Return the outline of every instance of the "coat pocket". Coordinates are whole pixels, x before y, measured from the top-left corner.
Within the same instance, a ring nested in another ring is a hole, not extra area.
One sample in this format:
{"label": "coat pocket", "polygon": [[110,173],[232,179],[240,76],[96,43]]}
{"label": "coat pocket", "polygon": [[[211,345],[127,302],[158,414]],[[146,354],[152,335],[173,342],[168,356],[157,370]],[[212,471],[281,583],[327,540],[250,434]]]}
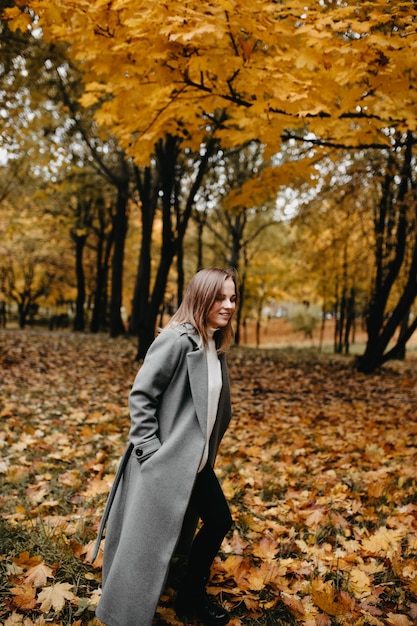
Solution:
{"label": "coat pocket", "polygon": [[161,443],[157,437],[152,438],[152,439],[142,443],[137,444],[133,449],[132,454],[140,464],[146,460],[156,452],[161,447]]}

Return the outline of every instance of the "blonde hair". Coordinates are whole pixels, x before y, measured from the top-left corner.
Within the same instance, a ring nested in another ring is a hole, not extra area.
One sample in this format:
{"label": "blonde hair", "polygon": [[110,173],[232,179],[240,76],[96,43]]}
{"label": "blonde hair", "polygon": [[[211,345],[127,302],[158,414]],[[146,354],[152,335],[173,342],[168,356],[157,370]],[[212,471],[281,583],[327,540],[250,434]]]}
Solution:
{"label": "blonde hair", "polygon": [[[208,340],[207,317],[213,306],[216,300],[222,292],[224,280],[232,279],[235,285],[237,299],[238,295],[237,276],[235,269],[207,268],[199,271],[194,275],[187,287],[181,304],[176,312],[169,321],[165,328],[172,328],[182,324],[190,323],[195,329],[200,337],[201,342],[206,346],[208,345]],[[223,353],[228,349],[234,338],[234,330],[230,319],[228,323],[224,328],[220,328],[215,332],[214,337],[218,353]]]}

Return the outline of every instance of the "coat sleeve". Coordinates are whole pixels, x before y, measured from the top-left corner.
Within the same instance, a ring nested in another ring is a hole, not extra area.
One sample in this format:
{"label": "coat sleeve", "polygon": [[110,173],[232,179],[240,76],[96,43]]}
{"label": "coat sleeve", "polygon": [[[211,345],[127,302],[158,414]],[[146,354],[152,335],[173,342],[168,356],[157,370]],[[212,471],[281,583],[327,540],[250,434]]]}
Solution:
{"label": "coat sleeve", "polygon": [[180,333],[175,329],[167,329],[157,336],[148,351],[141,367],[137,374],[131,391],[129,395],[129,408],[131,420],[131,425],[129,437],[135,448],[135,453],[143,461],[160,447],[158,416],[158,408],[161,397],[172,379],[176,370],[186,357],[191,348],[191,344],[186,335]]}

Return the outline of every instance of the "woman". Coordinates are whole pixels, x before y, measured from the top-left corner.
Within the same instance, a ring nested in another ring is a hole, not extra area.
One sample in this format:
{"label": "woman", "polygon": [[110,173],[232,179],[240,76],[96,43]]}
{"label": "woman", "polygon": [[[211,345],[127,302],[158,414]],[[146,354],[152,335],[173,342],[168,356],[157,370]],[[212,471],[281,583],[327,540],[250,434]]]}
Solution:
{"label": "woman", "polygon": [[190,282],[181,305],[166,327],[153,342],[137,375],[129,397],[131,424],[128,447],[123,458],[106,506],[96,546],[96,552],[108,517],[103,566],[103,591],[96,615],[108,626],[150,626],[164,585],[172,556],[180,538],[190,534],[185,521],[192,520],[192,538],[199,516],[203,524],[191,543],[186,573],[175,602],[176,614],[186,623],[196,619],[206,626],[222,626],[230,622],[228,612],[210,599],[205,589],[211,565],[223,539],[232,524],[229,508],[213,469],[218,447],[231,418],[230,394],[225,353],[233,338],[232,318],[236,308],[237,294],[235,271],[212,268],[199,271]]}

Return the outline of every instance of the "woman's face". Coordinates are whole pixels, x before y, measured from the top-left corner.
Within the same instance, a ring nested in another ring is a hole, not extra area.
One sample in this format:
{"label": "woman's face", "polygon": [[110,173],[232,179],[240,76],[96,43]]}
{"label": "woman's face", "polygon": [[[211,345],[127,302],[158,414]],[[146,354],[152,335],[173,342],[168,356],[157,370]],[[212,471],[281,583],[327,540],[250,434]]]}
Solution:
{"label": "woman's face", "polygon": [[226,278],[223,283],[221,290],[217,295],[217,297],[212,307],[207,316],[207,327],[216,329],[227,326],[236,309],[236,291],[235,284],[232,278]]}

